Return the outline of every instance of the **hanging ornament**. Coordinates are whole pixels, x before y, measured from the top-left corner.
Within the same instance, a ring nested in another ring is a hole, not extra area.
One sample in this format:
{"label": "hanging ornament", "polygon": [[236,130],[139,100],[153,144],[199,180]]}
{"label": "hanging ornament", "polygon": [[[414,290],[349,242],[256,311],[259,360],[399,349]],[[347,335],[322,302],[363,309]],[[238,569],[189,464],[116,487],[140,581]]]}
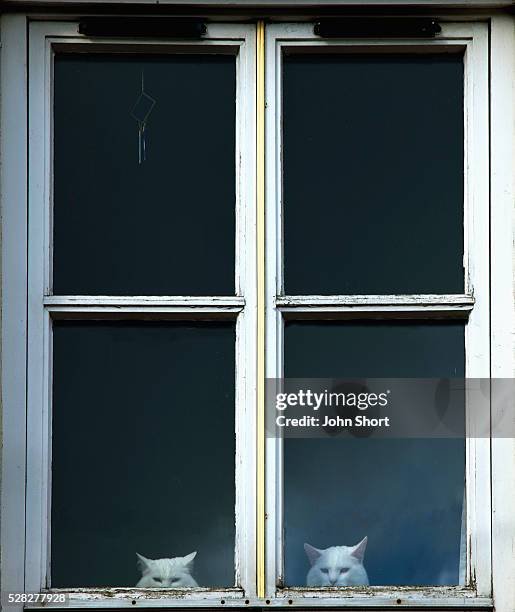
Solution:
{"label": "hanging ornament", "polygon": [[144,77],[144,73],[142,70],[141,77],[141,92],[131,112],[131,116],[138,122],[138,156],[139,164],[146,160],[146,126],[148,118],[156,103],[155,99],[145,92]]}

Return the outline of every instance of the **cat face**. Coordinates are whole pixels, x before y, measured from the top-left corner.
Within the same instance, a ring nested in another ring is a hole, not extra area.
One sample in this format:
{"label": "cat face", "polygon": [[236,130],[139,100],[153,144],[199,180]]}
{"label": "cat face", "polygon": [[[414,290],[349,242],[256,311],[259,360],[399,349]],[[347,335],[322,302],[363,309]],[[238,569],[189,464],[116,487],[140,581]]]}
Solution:
{"label": "cat face", "polygon": [[153,560],[148,559],[137,553],[138,564],[143,576],[135,586],[145,588],[177,588],[198,587],[197,583],[191,574],[193,567],[193,561],[197,553],[194,552],[184,557],[166,558]]}
{"label": "cat face", "polygon": [[366,537],[355,546],[334,546],[324,550],[318,549],[306,543],[304,547],[311,565],[306,581],[308,586],[319,587],[360,586],[369,584],[367,573],[363,565],[364,554],[367,542]]}

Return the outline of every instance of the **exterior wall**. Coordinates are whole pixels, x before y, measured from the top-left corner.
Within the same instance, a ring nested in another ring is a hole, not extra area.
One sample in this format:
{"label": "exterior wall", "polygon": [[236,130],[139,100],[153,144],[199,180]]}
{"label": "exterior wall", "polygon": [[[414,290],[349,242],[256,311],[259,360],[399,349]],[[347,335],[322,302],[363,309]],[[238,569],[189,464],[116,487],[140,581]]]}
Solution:
{"label": "exterior wall", "polygon": [[[22,390],[25,385],[26,283],[25,277],[26,263],[26,234],[12,235],[4,232],[2,236],[2,327],[1,331],[2,349],[2,431],[10,431],[9,436],[2,436],[2,467],[1,548],[2,552],[1,565],[2,586],[23,592],[23,554],[7,557],[5,550],[16,550],[24,540],[24,524],[18,520],[24,506],[25,492],[25,458],[24,447],[25,425],[18,422],[17,411],[24,410],[25,394]],[[27,149],[26,140],[26,109],[17,102],[24,99],[27,93],[26,72],[26,21],[24,16],[2,16],[1,27],[0,86],[2,106],[0,121],[0,173],[2,221],[15,228],[19,222],[26,224],[27,177],[26,170]],[[6,206],[6,202],[19,203],[20,206]],[[14,381],[15,385],[8,385],[6,381]],[[5,505],[6,498],[11,500],[9,504]]]}
{"label": "exterior wall", "polygon": [[[492,313],[492,378],[512,378],[515,374],[515,314],[514,310],[515,282],[515,234],[514,230],[515,176],[515,19],[507,16],[492,19],[491,74],[491,184],[491,255]],[[493,520],[493,584],[496,609],[500,611],[515,610],[515,514],[513,510],[513,493],[515,489],[515,440],[495,436],[492,442],[493,491],[492,496]],[[503,293],[506,299],[499,299]]]}
{"label": "exterior wall", "polygon": [[[492,18],[491,77],[492,96],[491,109],[491,131],[492,153],[491,167],[492,187],[491,197],[492,225],[491,239],[492,259],[492,294],[505,298],[492,301],[492,377],[515,377],[515,74],[515,18],[507,15],[497,15]],[[21,451],[26,432],[14,424],[14,407],[24,407],[25,395],[15,391],[5,381],[25,381],[26,290],[24,269],[26,264],[26,235],[3,235],[1,242],[1,282],[2,308],[0,312],[2,350],[0,354],[2,389],[0,400],[0,435],[4,429],[11,434],[0,442],[0,495],[13,501],[8,507],[2,504],[0,519],[2,551],[16,549],[16,543],[24,540],[24,528],[5,529],[6,525],[20,524],[15,519],[25,505],[25,456]],[[0,167],[1,217],[8,224],[26,223],[26,143],[25,125],[26,110],[15,101],[26,96],[26,31],[24,15],[9,14],[1,17],[0,91],[2,110],[0,125]],[[515,473],[515,440],[497,437],[492,443],[493,481],[493,569],[496,610],[503,612],[515,612],[515,516],[514,509]],[[22,551],[16,560],[0,558],[2,583],[10,589],[23,591],[23,568],[24,556]],[[264,2],[241,2],[242,5],[312,4],[302,0],[293,3],[268,1]],[[506,2],[484,1],[476,4],[489,7],[510,4]],[[20,0],[10,0],[6,5],[14,6],[25,4]],[[342,2],[326,0],[325,5],[341,6]],[[472,5],[466,0],[456,0],[453,5]],[[6,456],[14,470],[4,470]],[[6,202],[19,202],[20,207],[6,206]],[[154,4],[154,0],[139,0],[139,4]],[[386,0],[378,0],[373,4],[392,4]],[[195,4],[195,0],[183,0],[182,4]],[[77,0],[76,4],[89,4],[84,0]],[[108,0],[97,0],[97,4],[105,4]],[[42,6],[46,0],[32,3]],[[399,0],[398,5],[411,3]],[[4,403],[10,408],[4,413]],[[161,4],[174,4],[163,0]],[[227,0],[219,0],[218,6]]]}
{"label": "exterior wall", "polygon": [[[431,7],[438,6],[442,7],[465,8],[479,7],[484,8],[493,8],[511,6],[512,2],[505,0],[451,0],[397,0],[323,0],[319,2],[311,0],[207,0],[199,2],[199,0],[160,0],[159,4],[173,6],[196,6],[200,5],[204,8],[208,6],[215,7],[224,6],[242,8],[253,7],[266,9],[277,7],[296,7],[300,5],[307,7],[322,6],[339,8],[357,6],[406,6],[421,5]],[[63,6],[72,4],[79,5],[121,5],[125,4],[147,6],[155,5],[157,0],[24,0],[5,0],[4,5],[11,7],[22,7],[31,6],[40,7],[61,5]]]}

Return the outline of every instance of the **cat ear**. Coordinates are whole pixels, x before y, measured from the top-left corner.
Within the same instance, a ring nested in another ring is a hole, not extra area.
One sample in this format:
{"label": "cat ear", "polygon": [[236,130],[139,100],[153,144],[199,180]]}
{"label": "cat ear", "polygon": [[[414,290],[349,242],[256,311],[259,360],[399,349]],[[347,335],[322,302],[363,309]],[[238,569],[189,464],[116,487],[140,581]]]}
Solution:
{"label": "cat ear", "polygon": [[313,566],[321,555],[323,551],[320,550],[314,547],[307,543],[305,543],[304,546],[305,551],[312,566]]}
{"label": "cat ear", "polygon": [[351,555],[357,559],[361,562],[363,562],[366,547],[367,543],[367,537],[366,537],[356,545],[353,549],[351,553]]}
{"label": "cat ear", "polygon": [[184,564],[189,567],[191,568],[193,564],[193,562],[197,554],[197,551],[195,551],[183,557]]}
{"label": "cat ear", "polygon": [[138,553],[136,553],[136,555],[138,559],[138,561],[137,561],[139,569],[143,572],[148,569],[149,569],[150,561],[152,561],[148,559]]}

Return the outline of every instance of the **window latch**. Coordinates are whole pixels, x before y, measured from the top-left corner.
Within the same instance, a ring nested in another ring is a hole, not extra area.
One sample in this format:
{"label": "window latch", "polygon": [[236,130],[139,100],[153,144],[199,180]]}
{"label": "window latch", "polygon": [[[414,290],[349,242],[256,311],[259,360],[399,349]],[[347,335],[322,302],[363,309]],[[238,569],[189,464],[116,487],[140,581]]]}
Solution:
{"label": "window latch", "polygon": [[404,18],[382,17],[363,18],[359,17],[346,17],[335,19],[323,19],[317,22],[314,27],[314,33],[320,37],[329,38],[434,38],[442,29],[434,18]]}
{"label": "window latch", "polygon": [[132,18],[116,17],[85,17],[80,20],[78,29],[79,33],[89,37],[149,38],[199,39],[206,33],[206,23],[200,19],[165,17]]}

